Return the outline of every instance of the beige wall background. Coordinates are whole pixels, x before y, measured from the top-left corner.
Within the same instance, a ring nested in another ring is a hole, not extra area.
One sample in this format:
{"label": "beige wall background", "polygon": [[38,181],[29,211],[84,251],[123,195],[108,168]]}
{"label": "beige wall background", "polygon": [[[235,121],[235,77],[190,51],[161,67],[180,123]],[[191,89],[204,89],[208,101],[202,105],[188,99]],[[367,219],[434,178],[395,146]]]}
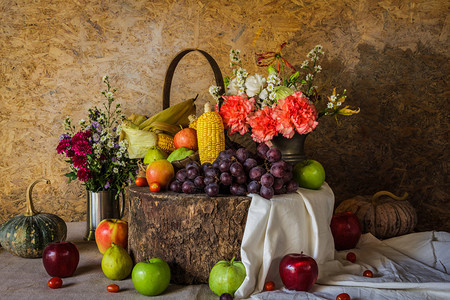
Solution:
{"label": "beige wall background", "polygon": [[[173,57],[184,48],[199,48],[207,51],[216,59],[225,75],[230,73],[228,52],[231,48],[240,49],[247,71],[265,74],[265,70],[256,67],[255,53],[277,49],[282,42],[289,42],[283,54],[298,68],[308,51],[317,44],[322,44],[326,53],[319,82],[327,87],[323,93],[330,93],[333,86],[346,88],[349,102],[361,108],[360,115],[342,120],[342,126],[337,127],[332,119],[322,119],[316,131],[307,138],[306,155],[322,162],[327,172],[327,181],[335,192],[337,203],[355,195],[369,195],[383,189],[398,193],[409,192],[411,201],[419,212],[418,230],[450,230],[449,185],[448,175],[449,105],[449,1],[415,0],[369,1],[365,0],[291,1],[250,0],[246,1],[157,1],[15,0],[1,0],[0,8],[0,223],[24,211],[26,187],[35,179],[44,176],[52,181],[51,186],[37,185],[34,192],[35,205],[38,210],[57,214],[67,221],[86,220],[85,191],[79,182],[68,183],[63,175],[69,167],[55,150],[65,116],[70,115],[75,121],[87,117],[87,109],[103,102],[100,92],[102,75],[108,75],[125,113],[153,114],[162,109],[162,88],[165,71]],[[194,52],[181,61],[173,80],[171,102],[176,103],[181,100],[199,94],[199,103],[209,100],[208,87],[215,82],[205,59]]]}

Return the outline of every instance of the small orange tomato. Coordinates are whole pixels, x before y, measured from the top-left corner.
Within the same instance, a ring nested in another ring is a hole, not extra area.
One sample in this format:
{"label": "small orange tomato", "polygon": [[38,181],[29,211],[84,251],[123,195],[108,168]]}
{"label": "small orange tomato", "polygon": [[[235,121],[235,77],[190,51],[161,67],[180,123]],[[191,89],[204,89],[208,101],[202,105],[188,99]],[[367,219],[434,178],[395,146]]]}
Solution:
{"label": "small orange tomato", "polygon": [[117,293],[119,290],[119,286],[115,284],[111,284],[107,286],[107,291],[113,293]]}
{"label": "small orange tomato", "polygon": [[356,257],[355,253],[352,252],[348,252],[346,256],[346,259],[351,262],[354,263],[355,263],[356,259]]}
{"label": "small orange tomato", "polygon": [[275,283],[273,281],[269,281],[265,283],[264,288],[267,291],[271,291],[275,290]]}
{"label": "small orange tomato", "polygon": [[351,300],[350,295],[346,293],[343,293],[339,294],[336,298],[336,300]]}
{"label": "small orange tomato", "polygon": [[369,277],[372,278],[373,276],[373,272],[369,270],[367,270],[363,272],[363,276],[365,277]]}
{"label": "small orange tomato", "polygon": [[150,184],[149,187],[151,192],[156,192],[160,191],[161,187],[159,183],[155,182],[154,182]]}
{"label": "small orange tomato", "polygon": [[145,177],[137,177],[135,181],[135,184],[140,187],[144,187],[148,185],[148,183]]}

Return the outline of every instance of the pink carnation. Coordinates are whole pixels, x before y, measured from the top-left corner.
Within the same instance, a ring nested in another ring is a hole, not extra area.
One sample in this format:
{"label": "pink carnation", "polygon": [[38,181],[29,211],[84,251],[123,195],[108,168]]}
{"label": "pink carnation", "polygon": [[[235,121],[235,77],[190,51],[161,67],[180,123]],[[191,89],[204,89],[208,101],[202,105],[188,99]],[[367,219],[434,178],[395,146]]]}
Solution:
{"label": "pink carnation", "polygon": [[262,142],[270,141],[277,132],[276,128],[277,124],[276,115],[276,111],[272,108],[267,106],[262,109],[255,112],[252,116],[248,117],[248,122],[251,127],[252,136],[253,140],[259,143],[264,143]]}
{"label": "pink carnation", "polygon": [[86,156],[82,156],[76,155],[72,157],[73,165],[73,166],[77,168],[84,167],[86,162],[87,162],[87,158]]}
{"label": "pink carnation", "polygon": [[84,167],[80,167],[78,170],[77,174],[77,178],[81,181],[87,181],[91,176],[90,171]]}
{"label": "pink carnation", "polygon": [[72,150],[74,151],[75,155],[83,156],[92,153],[92,149],[88,139],[90,136],[90,131],[84,132],[80,131],[73,136],[72,141]]}
{"label": "pink carnation", "polygon": [[283,99],[280,99],[276,107],[277,131],[287,138],[292,138],[296,130],[300,134],[305,134],[313,131],[318,124],[317,119],[318,115],[315,106],[309,103],[309,99],[302,94],[303,93],[299,91]]}
{"label": "pink carnation", "polygon": [[230,129],[230,134],[237,132],[241,134],[248,132],[249,126],[247,122],[247,118],[250,113],[254,110],[254,106],[255,102],[254,97],[249,99],[240,95],[234,95],[230,96],[224,96],[224,102],[220,109],[219,113],[223,119],[224,129]]}
{"label": "pink carnation", "polygon": [[71,139],[69,138],[63,138],[59,143],[56,149],[59,154],[63,153],[67,153],[69,146],[70,148],[71,143]]}

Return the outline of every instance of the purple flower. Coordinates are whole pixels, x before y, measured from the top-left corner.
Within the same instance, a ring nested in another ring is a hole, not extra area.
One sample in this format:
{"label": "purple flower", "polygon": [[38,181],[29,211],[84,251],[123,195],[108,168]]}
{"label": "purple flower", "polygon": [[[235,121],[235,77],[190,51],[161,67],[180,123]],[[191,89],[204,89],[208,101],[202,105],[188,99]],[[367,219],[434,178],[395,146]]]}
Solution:
{"label": "purple flower", "polygon": [[62,134],[59,138],[59,142],[60,142],[65,139],[71,139],[71,136],[67,134]]}
{"label": "purple flower", "polygon": [[120,143],[115,143],[114,146],[115,149],[118,149],[120,147],[119,144]]}
{"label": "purple flower", "polygon": [[105,191],[106,190],[110,187],[110,182],[108,181],[107,181],[104,187]]}
{"label": "purple flower", "polygon": [[112,157],[111,161],[114,163],[118,162],[117,161],[117,157]]}

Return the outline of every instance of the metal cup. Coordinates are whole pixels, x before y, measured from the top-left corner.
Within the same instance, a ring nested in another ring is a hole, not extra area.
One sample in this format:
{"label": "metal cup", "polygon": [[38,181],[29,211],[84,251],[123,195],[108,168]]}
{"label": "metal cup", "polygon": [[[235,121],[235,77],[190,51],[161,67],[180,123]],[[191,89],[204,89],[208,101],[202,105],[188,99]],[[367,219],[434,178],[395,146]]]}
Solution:
{"label": "metal cup", "polygon": [[116,191],[103,191],[97,192],[87,191],[87,226],[86,233],[83,240],[91,241],[95,241],[95,231],[99,223],[104,219],[112,218],[117,219],[122,219],[124,212],[125,200],[124,193],[123,189],[120,194],[121,199],[121,203],[119,203],[119,197],[115,200]]}

